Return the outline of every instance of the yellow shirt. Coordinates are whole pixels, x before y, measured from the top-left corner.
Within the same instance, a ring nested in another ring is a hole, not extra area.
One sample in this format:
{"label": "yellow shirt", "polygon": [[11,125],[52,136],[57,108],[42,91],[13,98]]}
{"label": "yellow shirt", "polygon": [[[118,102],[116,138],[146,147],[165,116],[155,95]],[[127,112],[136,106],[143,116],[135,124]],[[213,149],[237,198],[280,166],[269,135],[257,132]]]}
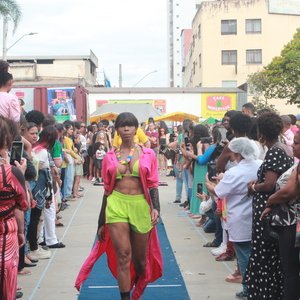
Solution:
{"label": "yellow shirt", "polygon": [[[141,128],[137,128],[137,131],[135,136],[134,137],[134,141],[137,145],[138,144],[144,145],[148,140],[148,138],[144,132]],[[113,147],[118,148],[121,146],[122,142],[122,140],[120,136],[119,136],[116,131],[114,136],[113,143]]]}

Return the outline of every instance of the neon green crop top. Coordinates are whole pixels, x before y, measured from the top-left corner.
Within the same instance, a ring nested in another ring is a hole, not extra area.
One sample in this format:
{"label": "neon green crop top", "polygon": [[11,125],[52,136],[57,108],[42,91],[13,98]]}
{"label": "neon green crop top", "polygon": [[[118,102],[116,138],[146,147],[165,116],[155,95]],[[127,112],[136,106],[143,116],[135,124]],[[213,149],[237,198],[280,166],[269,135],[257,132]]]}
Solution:
{"label": "neon green crop top", "polygon": [[136,160],[134,163],[132,168],[132,172],[128,174],[127,173],[125,174],[121,174],[118,168],[117,169],[116,179],[122,179],[124,177],[129,176],[136,177],[140,177],[139,170],[139,160]]}

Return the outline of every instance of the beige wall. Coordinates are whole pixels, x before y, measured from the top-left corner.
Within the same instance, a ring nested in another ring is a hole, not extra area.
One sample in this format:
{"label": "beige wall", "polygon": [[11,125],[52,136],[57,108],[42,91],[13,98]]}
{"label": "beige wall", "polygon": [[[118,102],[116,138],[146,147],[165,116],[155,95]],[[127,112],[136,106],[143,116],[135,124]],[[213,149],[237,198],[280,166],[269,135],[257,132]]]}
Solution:
{"label": "beige wall", "polygon": [[[16,81],[20,80],[27,81],[34,81],[38,79],[53,79],[57,78],[70,79],[83,79],[86,84],[92,86],[96,84],[96,72],[91,73],[91,61],[87,59],[54,59],[52,64],[47,64],[39,63],[27,63],[23,62],[17,63],[11,63],[10,68],[13,74]],[[93,68],[96,70],[96,67]]]}
{"label": "beige wall", "polygon": [[[186,68],[184,76],[184,86],[189,87],[195,87],[200,85],[203,87],[221,87],[223,80],[236,81],[238,86],[246,82],[248,75],[261,69],[263,65],[269,64],[274,56],[279,55],[284,45],[290,41],[300,24],[300,16],[268,13],[268,0],[233,0],[231,1],[217,1],[203,2],[193,21],[193,34],[195,37],[195,47],[191,48],[192,54]],[[245,34],[245,25],[246,19],[262,19],[262,30],[261,34]],[[262,49],[262,65],[246,64],[246,49]],[[233,65],[221,65],[221,50],[237,50],[237,68]],[[231,35],[221,35],[221,20],[237,19],[237,34]],[[198,37],[198,27],[201,23],[201,38]],[[201,66],[200,68],[199,55],[201,54]],[[193,74],[193,65],[195,65],[195,74]],[[283,108],[287,108],[284,104]]]}

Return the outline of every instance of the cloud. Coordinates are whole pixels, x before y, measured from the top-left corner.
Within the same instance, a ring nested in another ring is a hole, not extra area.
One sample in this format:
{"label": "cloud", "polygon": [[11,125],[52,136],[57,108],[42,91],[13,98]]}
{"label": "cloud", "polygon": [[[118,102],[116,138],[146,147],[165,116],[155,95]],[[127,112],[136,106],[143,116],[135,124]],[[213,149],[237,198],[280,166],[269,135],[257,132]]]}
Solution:
{"label": "cloud", "polygon": [[28,32],[38,32],[38,35],[25,37],[9,51],[8,55],[89,55],[90,48],[96,55],[99,61],[99,71],[104,70],[110,76],[113,85],[118,85],[118,65],[123,64],[123,71],[124,83],[132,84],[151,71],[158,70],[155,76],[150,75],[140,84],[161,86],[165,86],[167,70],[166,62],[167,58],[167,17],[165,1],[159,0],[148,1],[144,0],[112,0],[106,1],[84,0],[45,0],[41,1],[31,0],[23,0],[19,3],[24,14],[15,36],[8,35],[8,47],[19,37]]}

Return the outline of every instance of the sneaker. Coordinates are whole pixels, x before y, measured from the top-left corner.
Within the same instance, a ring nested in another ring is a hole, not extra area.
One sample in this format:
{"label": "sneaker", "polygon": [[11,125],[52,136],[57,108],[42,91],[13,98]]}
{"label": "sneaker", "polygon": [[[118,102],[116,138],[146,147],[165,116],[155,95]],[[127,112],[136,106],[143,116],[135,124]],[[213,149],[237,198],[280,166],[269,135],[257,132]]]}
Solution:
{"label": "sneaker", "polygon": [[33,251],[30,252],[30,257],[32,257],[33,259],[37,258],[35,259],[49,259],[51,256],[51,251],[49,250],[45,250],[42,248],[38,248],[37,250]]}
{"label": "sneaker", "polygon": [[91,181],[92,183],[96,181],[96,178],[94,176]]}
{"label": "sneaker", "polygon": [[82,187],[80,186],[78,190],[81,192],[82,191],[84,191],[84,187]]}
{"label": "sneaker", "polygon": [[226,248],[227,248],[226,244],[224,244],[222,243],[219,247],[211,250],[212,255],[217,256],[218,256],[226,252]]}
{"label": "sneaker", "polygon": [[172,203],[181,203],[181,200],[176,200]]}
{"label": "sneaker", "polygon": [[236,298],[241,299],[247,300],[248,297],[247,293],[246,293],[243,291],[239,292],[238,291],[235,295]]}

